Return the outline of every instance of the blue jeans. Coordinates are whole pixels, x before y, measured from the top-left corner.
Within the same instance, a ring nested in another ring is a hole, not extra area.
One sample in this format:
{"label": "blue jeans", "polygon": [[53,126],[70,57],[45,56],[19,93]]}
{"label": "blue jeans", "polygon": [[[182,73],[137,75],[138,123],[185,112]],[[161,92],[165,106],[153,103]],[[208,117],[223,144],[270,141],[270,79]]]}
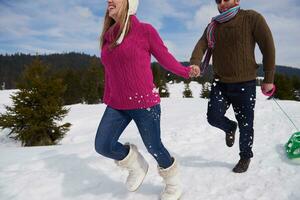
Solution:
{"label": "blue jeans", "polygon": [[233,130],[235,122],[227,118],[225,114],[228,109],[230,105],[232,105],[238,125],[240,132],[239,146],[240,148],[240,157],[245,159],[253,157],[252,147],[253,143],[253,137],[254,131],[253,126],[254,116],[254,112],[256,93],[256,81],[256,80],[239,83],[223,83],[218,81],[214,81],[211,91],[210,95],[210,99],[208,105],[207,119],[210,124],[222,130],[226,133],[228,133]]}
{"label": "blue jeans", "polygon": [[128,155],[129,149],[118,141],[120,137],[124,130],[133,119],[136,124],[144,144],[151,155],[155,158],[161,168],[167,168],[172,165],[173,161],[169,153],[162,143],[160,135],[160,118],[161,110],[159,104],[147,109],[121,110],[117,110],[107,106],[100,123],[97,132],[95,140],[95,150],[100,154],[106,157],[116,160],[122,160]]}

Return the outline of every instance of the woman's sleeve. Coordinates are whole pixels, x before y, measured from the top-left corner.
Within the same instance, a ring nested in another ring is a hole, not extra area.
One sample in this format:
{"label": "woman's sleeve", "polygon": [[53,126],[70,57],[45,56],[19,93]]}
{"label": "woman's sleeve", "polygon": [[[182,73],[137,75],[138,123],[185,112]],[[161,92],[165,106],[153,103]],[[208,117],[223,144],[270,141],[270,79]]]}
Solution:
{"label": "woman's sleeve", "polygon": [[173,55],[170,54],[167,48],[164,44],[158,33],[154,28],[153,26],[149,25],[147,25],[148,37],[150,49],[150,52],[165,69],[177,75],[185,78],[189,78],[190,67],[186,67],[181,64],[175,59]]}

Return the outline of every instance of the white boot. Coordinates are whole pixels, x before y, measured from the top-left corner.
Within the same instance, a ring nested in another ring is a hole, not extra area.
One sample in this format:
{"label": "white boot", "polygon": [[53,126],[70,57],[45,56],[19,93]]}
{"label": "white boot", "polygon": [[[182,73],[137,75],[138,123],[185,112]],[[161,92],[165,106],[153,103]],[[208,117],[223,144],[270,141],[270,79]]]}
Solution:
{"label": "white boot", "polygon": [[128,154],[123,160],[119,161],[115,161],[117,165],[128,170],[129,174],[126,181],[126,186],[129,191],[136,191],[142,183],[147,173],[148,169],[148,164],[146,160],[144,158],[139,152],[136,146],[132,144],[125,144],[129,146],[129,152]]}
{"label": "white boot", "polygon": [[174,161],[172,165],[169,168],[165,169],[158,167],[158,170],[160,175],[163,179],[166,185],[161,195],[160,199],[163,200],[177,200],[181,197],[182,193],[182,189],[180,180],[179,173],[178,165],[176,159],[174,159]]}

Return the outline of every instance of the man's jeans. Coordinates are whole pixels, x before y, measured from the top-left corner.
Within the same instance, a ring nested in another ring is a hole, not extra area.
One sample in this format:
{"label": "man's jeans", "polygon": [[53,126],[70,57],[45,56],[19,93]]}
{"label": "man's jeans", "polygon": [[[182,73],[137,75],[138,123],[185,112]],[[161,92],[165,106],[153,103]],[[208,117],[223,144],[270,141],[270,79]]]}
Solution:
{"label": "man's jeans", "polygon": [[254,132],[253,127],[254,116],[254,112],[256,93],[256,81],[256,80],[239,83],[223,83],[218,81],[214,81],[211,91],[210,98],[208,105],[207,119],[210,124],[222,130],[226,133],[228,133],[233,130],[234,126],[234,122],[228,119],[225,114],[231,104],[234,110],[235,116],[239,126],[240,134],[239,146],[240,148],[240,157],[245,159],[253,157],[252,147],[253,143],[253,136]]}

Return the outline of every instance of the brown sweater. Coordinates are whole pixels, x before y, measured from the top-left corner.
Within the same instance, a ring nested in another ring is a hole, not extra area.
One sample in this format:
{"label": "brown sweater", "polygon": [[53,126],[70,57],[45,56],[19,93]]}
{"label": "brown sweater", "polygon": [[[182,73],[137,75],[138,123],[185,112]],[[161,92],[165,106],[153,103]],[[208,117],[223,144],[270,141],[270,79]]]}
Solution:
{"label": "brown sweater", "polygon": [[[228,22],[217,25],[215,32],[215,38],[216,44],[212,54],[213,66],[213,70],[216,78],[222,82],[229,83],[242,82],[256,79],[258,65],[255,61],[255,44],[257,43],[263,56],[264,82],[267,83],[273,83],[275,70],[275,49],[272,34],[264,18],[258,13],[252,10],[240,10],[238,14],[233,19]],[[199,66],[206,50],[208,47],[206,35],[206,29],[195,47],[190,60],[190,63]]]}

